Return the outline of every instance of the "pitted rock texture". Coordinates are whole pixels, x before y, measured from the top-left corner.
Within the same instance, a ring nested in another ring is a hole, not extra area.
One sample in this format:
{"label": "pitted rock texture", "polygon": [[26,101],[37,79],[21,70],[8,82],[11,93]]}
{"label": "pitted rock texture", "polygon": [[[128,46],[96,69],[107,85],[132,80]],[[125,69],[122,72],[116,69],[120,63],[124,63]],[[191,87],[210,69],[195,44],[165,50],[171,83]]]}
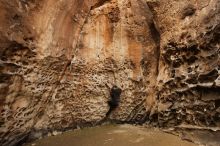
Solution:
{"label": "pitted rock texture", "polygon": [[121,100],[118,108],[111,113],[109,118],[116,121],[144,123],[145,122],[165,127],[188,127],[193,126],[203,128],[214,127],[218,129],[220,125],[220,99],[219,64],[220,4],[219,0],[175,0],[88,0],[10,0],[0,0],[0,107],[0,145],[16,145],[29,138],[38,138],[49,131],[60,130],[81,126],[97,124],[104,119],[109,109],[108,102],[110,95],[109,87],[116,85],[122,89]]}
{"label": "pitted rock texture", "polygon": [[110,96],[110,92],[107,86],[111,87],[115,84],[122,89],[121,101],[118,108],[111,113],[110,119],[120,121],[140,121],[144,122],[146,118],[146,109],[144,105],[147,96],[154,93],[156,82],[158,58],[158,46],[157,41],[151,29],[155,29],[153,23],[153,16],[148,6],[145,1],[133,0],[134,1],[124,0],[101,1],[83,0],[43,0],[39,1],[29,0],[14,0],[9,2],[5,0],[0,0],[1,14],[0,33],[1,37],[0,68],[1,114],[0,145],[14,145],[20,143],[29,137],[33,139],[38,138],[48,131],[60,130],[98,123],[104,119],[109,109],[108,102]]}
{"label": "pitted rock texture", "polygon": [[184,126],[191,125],[205,127],[220,127],[220,115],[219,110],[220,106],[219,63],[220,24],[220,1],[216,0],[200,1],[178,1],[164,0],[166,1],[150,2],[148,4],[154,14],[154,19],[161,35],[160,42],[160,60],[158,80],[158,97],[157,101],[158,113],[158,121],[160,126],[172,126],[170,127],[179,126]]}

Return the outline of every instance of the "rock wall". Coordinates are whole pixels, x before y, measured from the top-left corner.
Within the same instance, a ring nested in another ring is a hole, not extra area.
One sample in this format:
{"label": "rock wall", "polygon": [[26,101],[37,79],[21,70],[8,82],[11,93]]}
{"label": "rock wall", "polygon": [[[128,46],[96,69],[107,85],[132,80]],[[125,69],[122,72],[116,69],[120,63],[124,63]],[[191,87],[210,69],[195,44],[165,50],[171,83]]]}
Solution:
{"label": "rock wall", "polygon": [[186,127],[190,125],[205,127],[220,127],[220,90],[219,63],[220,23],[220,1],[216,0],[200,1],[178,1],[164,0],[166,1],[154,2],[149,2],[148,4],[154,14],[154,19],[161,35],[160,42],[160,61],[159,74],[157,79],[158,83],[158,97],[157,102],[158,106],[158,121],[160,126],[175,126]]}
{"label": "rock wall", "polygon": [[0,145],[16,145],[26,139],[33,139],[38,138],[49,131],[60,130],[81,126],[97,124],[104,120],[109,108],[107,102],[109,98],[109,87],[116,85],[122,89],[121,101],[118,108],[110,114],[110,119],[115,121],[128,122],[149,123],[160,126],[175,127],[194,126],[219,127],[220,97],[219,84],[219,64],[220,2],[216,0],[203,1],[189,0],[166,0],[160,1],[152,0],[34,0],[0,0],[0,107]]}
{"label": "rock wall", "polygon": [[123,90],[121,98],[120,106],[111,114],[110,119],[120,121],[143,121],[146,117],[144,104],[146,97],[149,93],[153,93],[156,82],[156,78],[158,61],[158,45],[152,33],[151,28],[155,29],[153,25],[153,18],[146,2],[135,0],[131,1],[125,0],[100,1],[56,0],[43,0],[39,1],[29,0],[8,1],[0,0],[1,14],[1,25],[0,29],[1,39],[1,64],[0,68],[1,72],[1,95],[1,127],[0,131],[1,145],[13,145],[18,143],[29,136],[32,138],[37,138],[48,131],[61,130],[68,128],[73,128],[87,124],[96,124],[104,119],[109,109],[107,102],[109,99],[109,87],[116,85]]}

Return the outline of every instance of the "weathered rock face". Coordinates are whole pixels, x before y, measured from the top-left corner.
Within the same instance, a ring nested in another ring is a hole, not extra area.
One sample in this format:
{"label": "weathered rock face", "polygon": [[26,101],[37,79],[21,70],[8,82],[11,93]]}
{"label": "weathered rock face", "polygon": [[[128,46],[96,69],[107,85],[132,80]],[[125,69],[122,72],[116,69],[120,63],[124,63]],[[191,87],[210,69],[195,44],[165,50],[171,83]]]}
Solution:
{"label": "weathered rock face", "polygon": [[179,1],[165,0],[161,1],[145,0],[42,0],[13,0],[9,2],[5,0],[0,0],[0,109],[1,113],[0,120],[1,125],[0,134],[0,145],[15,145],[28,136],[36,138],[46,131],[74,128],[78,125],[95,124],[103,120],[108,112],[109,87],[116,85],[122,89],[121,101],[118,108],[110,114],[110,119],[127,122],[149,122],[163,126],[184,126],[188,124],[200,126],[212,126],[219,127],[220,97],[219,84],[219,61],[220,5],[218,0],[202,1]]}
{"label": "weathered rock face", "polygon": [[1,1],[1,50],[1,140],[1,144],[6,145],[14,145],[29,135],[38,137],[42,134],[35,131],[73,128],[79,125],[91,123],[96,123],[104,119],[109,108],[107,102],[109,98],[109,90],[106,86],[111,86],[116,85],[123,90],[119,107],[111,114],[110,118],[114,120],[125,121],[144,121],[146,114],[144,104],[147,94],[152,94],[156,83],[156,79],[158,59],[158,44],[153,31],[156,31],[153,24],[153,18],[146,2],[137,0],[88,1],[68,0],[64,1],[50,0],[43,0],[39,1]]}
{"label": "weathered rock face", "polygon": [[190,124],[200,126],[220,126],[220,115],[219,111],[220,105],[219,63],[219,47],[220,39],[219,35],[220,31],[220,1],[216,0],[202,1],[174,1],[166,0],[159,2],[152,2],[148,3],[154,13],[155,19],[161,35],[160,44],[161,52],[160,60],[158,80],[159,97],[157,102],[158,104],[158,117],[160,125],[169,126],[186,126],[186,124]]}

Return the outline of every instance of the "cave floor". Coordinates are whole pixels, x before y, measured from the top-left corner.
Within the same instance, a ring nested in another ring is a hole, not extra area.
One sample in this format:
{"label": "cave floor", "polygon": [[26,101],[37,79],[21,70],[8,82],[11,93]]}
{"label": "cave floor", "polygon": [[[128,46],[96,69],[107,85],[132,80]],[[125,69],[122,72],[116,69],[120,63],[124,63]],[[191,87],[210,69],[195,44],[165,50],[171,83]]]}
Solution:
{"label": "cave floor", "polygon": [[179,137],[163,132],[157,129],[151,128],[145,128],[137,126],[127,125],[105,125],[103,126],[96,127],[90,128],[85,128],[81,130],[77,130],[65,132],[59,135],[44,138],[40,140],[38,140],[32,143],[27,144],[24,146],[195,146],[197,145],[190,142],[181,140]]}

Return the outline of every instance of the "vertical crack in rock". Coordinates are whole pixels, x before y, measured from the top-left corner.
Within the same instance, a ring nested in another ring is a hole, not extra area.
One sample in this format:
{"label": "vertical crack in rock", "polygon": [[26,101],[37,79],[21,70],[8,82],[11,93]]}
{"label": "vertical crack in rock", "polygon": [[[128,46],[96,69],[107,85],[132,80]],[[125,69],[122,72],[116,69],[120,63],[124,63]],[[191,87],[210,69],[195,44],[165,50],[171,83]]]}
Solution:
{"label": "vertical crack in rock", "polygon": [[[152,18],[152,22],[149,24],[151,35],[153,39],[157,46],[156,49],[157,66],[156,76],[158,76],[159,72],[159,68],[160,54],[160,41],[161,39],[160,34],[157,27],[155,22],[154,19],[155,18]],[[156,16],[151,16],[154,17]]]}
{"label": "vertical crack in rock", "polygon": [[[154,21],[155,14],[154,16],[153,10],[147,2],[147,5],[148,12],[149,17],[148,24],[150,36],[155,45],[152,52],[154,54],[148,55],[148,57],[152,55],[153,58],[154,56],[154,60],[152,57],[151,62],[155,62],[153,66],[155,67],[153,68],[150,74],[153,74],[150,76],[151,80],[149,85],[148,83],[148,94],[138,107],[141,109],[141,107],[145,107],[144,110],[141,111],[144,112],[143,117],[140,121],[140,123],[145,122],[150,123],[154,123],[157,118],[156,119],[153,117],[157,117],[157,113],[156,112],[157,108],[157,104],[156,103],[158,99],[157,98],[158,95],[157,90],[157,77],[159,73],[160,52],[160,34],[155,19]],[[136,115],[140,114],[137,111]],[[148,70],[152,66],[147,66],[149,67]],[[136,117],[135,115],[134,117]],[[138,123],[138,120],[137,121]]]}

